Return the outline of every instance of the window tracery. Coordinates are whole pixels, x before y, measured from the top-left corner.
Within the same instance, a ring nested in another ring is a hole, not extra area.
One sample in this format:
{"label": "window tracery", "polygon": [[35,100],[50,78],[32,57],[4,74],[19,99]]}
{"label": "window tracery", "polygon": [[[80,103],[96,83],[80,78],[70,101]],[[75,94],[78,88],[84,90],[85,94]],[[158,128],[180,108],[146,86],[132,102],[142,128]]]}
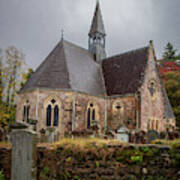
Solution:
{"label": "window tracery", "polygon": [[46,126],[49,127],[57,127],[59,126],[60,112],[61,103],[59,101],[56,97],[50,97],[45,101],[44,105],[46,113]]}

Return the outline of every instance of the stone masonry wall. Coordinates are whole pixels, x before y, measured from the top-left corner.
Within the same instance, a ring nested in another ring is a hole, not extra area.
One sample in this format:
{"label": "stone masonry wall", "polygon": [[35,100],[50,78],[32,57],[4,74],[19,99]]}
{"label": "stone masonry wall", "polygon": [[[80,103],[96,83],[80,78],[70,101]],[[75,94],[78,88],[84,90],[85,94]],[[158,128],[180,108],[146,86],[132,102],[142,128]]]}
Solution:
{"label": "stone masonry wall", "polygon": [[112,130],[116,130],[121,127],[120,126],[124,125],[125,126],[129,129],[131,130],[136,129],[136,124],[137,126],[136,119],[136,106],[137,106],[135,97],[133,96],[123,96],[121,97],[110,98],[108,101],[108,111],[107,126]]}
{"label": "stone masonry wall", "polygon": [[10,180],[11,172],[11,148],[9,145],[8,147],[6,146],[0,145],[0,170],[1,174],[5,176],[5,180]]}
{"label": "stone masonry wall", "polygon": [[75,128],[78,132],[79,131],[87,129],[87,114],[88,106],[91,102],[95,107],[96,104],[96,122],[97,120],[100,128],[100,133],[102,133],[104,132],[105,116],[105,100],[102,98],[88,95],[82,94],[78,94],[76,98],[76,109]]}
{"label": "stone masonry wall", "polygon": [[[46,90],[35,90],[33,91],[28,92],[20,94],[19,93],[17,104],[17,110],[16,121],[22,121],[23,117],[23,107],[26,101],[28,100],[30,105],[30,110],[29,119],[31,119],[38,120],[37,127],[37,132],[39,133],[42,129],[46,129],[46,109],[49,104],[50,104],[52,99],[56,99],[57,103],[60,107],[59,108],[59,123],[58,127],[54,127],[55,131],[59,133],[59,137],[62,137],[72,129],[72,110],[73,96],[73,92],[66,91]],[[52,122],[52,126],[53,128],[53,124]]]}
{"label": "stone masonry wall", "polygon": [[[81,93],[71,92],[67,91],[51,90],[36,90],[30,91],[25,93],[19,94],[17,101],[17,112],[16,121],[22,121],[23,117],[23,108],[27,101],[29,101],[30,109],[29,119],[38,120],[37,126],[37,130],[38,134],[42,129],[47,129],[46,124],[46,107],[50,104],[52,99],[55,99],[59,106],[59,126],[54,128],[56,133],[59,138],[72,133],[72,131],[81,131],[87,129],[87,116],[88,106],[91,102],[96,108],[96,120],[98,123],[99,129],[99,133],[102,134],[105,132],[106,127],[112,130],[117,130],[120,126],[124,125],[130,129],[135,129],[137,124],[136,119],[136,106],[137,106],[135,97],[131,95],[127,96],[107,98],[93,96]],[[74,104],[73,103],[75,99],[75,114],[73,114],[73,108]]]}
{"label": "stone masonry wall", "polygon": [[180,148],[179,146],[172,148],[165,146],[152,145],[140,146],[134,146],[130,145],[126,146],[118,145],[109,145],[97,146],[93,143],[88,147],[82,149],[75,146],[71,146],[67,147],[59,145],[57,148],[39,147],[38,152],[38,163],[37,161],[38,174],[37,179],[42,180],[85,180],[125,180],[145,180],[143,179],[152,180],[178,180],[180,177],[180,163],[179,158],[180,152]]}
{"label": "stone masonry wall", "polygon": [[[129,145],[97,145],[93,143],[86,147],[82,149],[77,146],[73,146],[70,144],[65,145],[51,146],[47,144],[42,145],[38,145],[37,154],[38,157],[37,162],[37,180],[97,180],[126,180],[130,179],[135,180],[178,180],[180,177],[180,146],[176,145],[171,148],[169,146],[151,145],[141,145],[137,146]],[[0,171],[3,171],[6,180],[10,179],[11,152],[10,148],[4,148],[0,147]]]}
{"label": "stone masonry wall", "polygon": [[[149,57],[147,57],[148,65],[147,63],[146,73],[145,71],[146,76],[145,76],[143,85],[141,89],[141,129],[145,131],[147,131],[147,126],[150,121],[151,124],[153,120],[154,120],[159,122],[159,126],[157,130],[160,131],[160,132],[165,130],[164,127],[164,102],[161,88],[160,77],[158,76],[155,59],[152,48],[150,48],[149,51]],[[151,85],[151,82],[155,83],[154,84],[154,92],[152,96],[149,89]]]}

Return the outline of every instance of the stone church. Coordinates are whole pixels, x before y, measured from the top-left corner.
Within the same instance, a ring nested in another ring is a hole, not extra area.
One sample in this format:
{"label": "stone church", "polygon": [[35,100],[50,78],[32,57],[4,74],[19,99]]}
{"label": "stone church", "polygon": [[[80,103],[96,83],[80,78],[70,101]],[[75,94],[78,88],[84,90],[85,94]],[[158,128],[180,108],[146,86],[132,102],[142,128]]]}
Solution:
{"label": "stone church", "polygon": [[88,49],[83,48],[71,42],[66,41],[62,38],[52,51],[38,68],[20,91],[17,100],[17,122],[36,122],[36,130],[39,134],[42,132],[53,131],[58,139],[62,137],[76,133],[95,131],[99,136],[103,136],[109,131],[113,133],[115,138],[118,138],[118,132],[125,130],[129,132],[143,131],[146,132],[153,130],[160,132],[164,132],[171,128],[175,128],[175,118],[163,84],[160,78],[157,66],[157,61],[152,41],[147,46],[134,50],[125,53],[121,53],[111,57],[106,56],[105,42],[106,35],[99,3],[97,2],[96,7],[89,34],[89,45]]}

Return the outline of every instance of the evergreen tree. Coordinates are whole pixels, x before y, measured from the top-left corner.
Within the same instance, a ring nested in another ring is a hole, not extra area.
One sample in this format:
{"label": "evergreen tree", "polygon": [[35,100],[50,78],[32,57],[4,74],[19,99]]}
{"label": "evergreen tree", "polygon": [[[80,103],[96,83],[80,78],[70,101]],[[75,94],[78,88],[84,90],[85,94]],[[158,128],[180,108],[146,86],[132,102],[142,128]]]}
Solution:
{"label": "evergreen tree", "polygon": [[163,56],[164,61],[174,61],[178,58],[176,58],[177,56],[176,55],[176,51],[178,50],[174,49],[173,45],[169,42],[166,46],[165,49]]}

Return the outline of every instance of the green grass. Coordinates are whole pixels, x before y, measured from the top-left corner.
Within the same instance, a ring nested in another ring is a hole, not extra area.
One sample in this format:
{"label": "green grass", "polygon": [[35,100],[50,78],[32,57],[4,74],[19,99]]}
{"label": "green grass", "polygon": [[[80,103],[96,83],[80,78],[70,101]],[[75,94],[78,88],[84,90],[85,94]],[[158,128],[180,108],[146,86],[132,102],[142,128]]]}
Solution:
{"label": "green grass", "polygon": [[61,140],[60,141],[53,144],[52,146],[56,148],[60,146],[62,146],[66,148],[77,148],[83,150],[87,148],[100,147],[106,147],[108,145],[127,145],[124,143],[120,142],[117,140],[107,140],[96,138],[74,138],[76,139],[69,138],[65,138]]}
{"label": "green grass", "polygon": [[180,139],[177,139],[173,140],[156,140],[152,141],[152,144],[157,144],[166,145],[173,146],[177,144],[180,144]]}

